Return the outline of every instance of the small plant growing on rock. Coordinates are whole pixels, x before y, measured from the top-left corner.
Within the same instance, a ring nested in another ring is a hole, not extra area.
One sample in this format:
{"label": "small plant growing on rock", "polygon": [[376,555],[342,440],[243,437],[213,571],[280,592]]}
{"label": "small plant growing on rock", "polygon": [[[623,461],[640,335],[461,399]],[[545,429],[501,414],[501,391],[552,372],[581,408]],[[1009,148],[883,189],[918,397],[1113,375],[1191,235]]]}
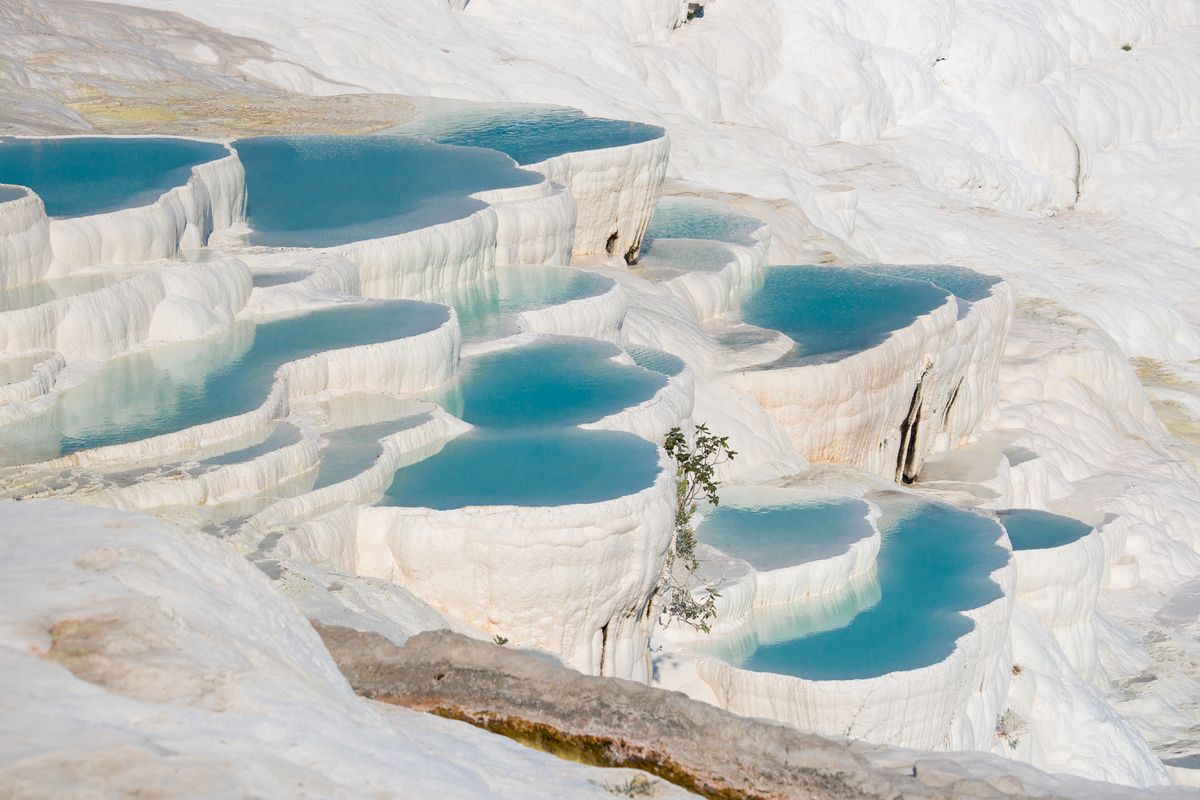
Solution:
{"label": "small plant growing on rock", "polygon": [[677,499],[674,534],[657,590],[665,595],[664,612],[669,621],[679,620],[705,633],[711,632],[711,622],[716,616],[715,601],[719,596],[712,586],[701,583],[703,599],[696,599],[699,563],[695,553],[697,541],[692,522],[702,499],[714,506],[719,505],[718,482],[715,478],[716,467],[734,458],[737,453],[729,447],[728,437],[712,435],[705,423],[696,426],[690,441],[680,427],[672,428],[665,439],[664,448],[676,463]]}
{"label": "small plant growing on rock", "polygon": [[500,635],[496,635],[493,640],[495,644],[500,646],[504,646],[508,644],[509,640],[508,638]]}
{"label": "small plant growing on rock", "polygon": [[637,775],[622,783],[604,783],[603,788],[611,794],[633,798],[640,797],[654,797],[657,793],[657,783],[644,776]]}
{"label": "small plant growing on rock", "polygon": [[1020,743],[1020,738],[1027,730],[1027,722],[1009,707],[998,718],[995,730],[996,736],[1007,743],[1011,750],[1016,750]]}

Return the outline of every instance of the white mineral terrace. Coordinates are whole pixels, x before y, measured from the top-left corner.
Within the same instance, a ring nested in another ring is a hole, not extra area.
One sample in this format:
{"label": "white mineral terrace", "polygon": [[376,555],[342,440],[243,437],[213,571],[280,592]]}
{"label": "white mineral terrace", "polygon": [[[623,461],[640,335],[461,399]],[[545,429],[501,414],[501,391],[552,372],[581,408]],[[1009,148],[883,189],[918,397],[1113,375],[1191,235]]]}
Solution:
{"label": "white mineral terrace", "polygon": [[[520,161],[514,150],[537,141],[533,127],[473,151],[438,140],[472,104],[414,105],[399,140],[456,180],[464,152],[482,158],[498,182],[401,187],[418,209],[372,202],[367,172],[334,173],[332,198],[364,216],[283,233],[369,232],[306,246],[261,243],[251,136],[95,136],[109,149],[163,140],[208,154],[151,175],[149,196],[101,169],[78,186],[11,179],[0,157],[0,493],[10,538],[3,662],[50,713],[3,708],[0,736],[28,727],[30,757],[92,745],[74,724],[146,744],[145,718],[173,720],[184,755],[227,740],[237,775],[204,778],[212,796],[254,790],[246,759],[312,761],[310,794],[365,794],[416,774],[411,791],[455,797],[521,796],[514,769],[545,776],[533,797],[606,795],[585,771],[513,748],[442,774],[416,747],[427,736],[449,751],[479,742],[455,728],[388,715],[355,700],[304,617],[405,639],[441,627],[535,652],[585,673],[652,683],[735,712],[842,739],[936,752],[969,765],[971,750],[1130,787],[1200,784],[1200,587],[1195,279],[1197,142],[1200,14],[1189,3],[1099,4],[1084,15],[1068,3],[866,5],[745,0],[536,4],[536,16],[510,0],[330,7],[307,0],[124,0],[103,12],[123,42],[188,22],[206,43],[154,45],[154,64],[131,60],[124,82],[206,80],[305,101],[332,95],[350,130],[357,92],[561,103],[654,133]],[[936,301],[865,337],[879,310],[852,293],[784,324],[752,313],[787,270],[917,285]],[[2,148],[69,143],[99,108],[130,131],[144,110],[50,100],[50,78],[0,54],[38,104],[28,126],[0,108]],[[695,575],[672,553],[679,540],[679,476],[667,436],[676,427],[690,443],[702,423],[737,452],[713,470],[721,503],[698,506]],[[50,642],[88,608],[158,655],[136,669],[92,663],[103,685],[49,665]],[[684,580],[698,602],[715,590],[710,631],[666,613],[669,580]],[[23,54],[57,15],[0,10],[0,32]],[[93,214],[69,209],[111,194],[136,198]],[[294,713],[303,744],[266,730]],[[838,333],[852,343],[808,351],[810,338]],[[53,96],[99,96],[76,85]]]}

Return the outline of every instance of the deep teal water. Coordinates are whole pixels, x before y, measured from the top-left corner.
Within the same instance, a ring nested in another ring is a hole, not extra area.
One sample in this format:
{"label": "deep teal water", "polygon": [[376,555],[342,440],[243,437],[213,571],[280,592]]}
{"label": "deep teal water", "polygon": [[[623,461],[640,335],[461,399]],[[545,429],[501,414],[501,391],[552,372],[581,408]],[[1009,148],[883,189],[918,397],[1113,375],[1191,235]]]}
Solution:
{"label": "deep teal water", "polygon": [[540,183],[541,175],[517,169],[505,155],[487,150],[448,146],[417,138],[394,136],[275,136],[243,139],[234,143],[246,170],[251,244],[279,246],[324,247],[393,235],[467,216],[485,205],[466,196],[479,191]]}
{"label": "deep teal water", "polygon": [[1093,528],[1076,519],[1043,511],[1030,509],[1010,509],[996,512],[1008,533],[1014,550],[1033,550],[1054,548],[1072,543],[1091,533]]}
{"label": "deep teal water", "polygon": [[43,199],[47,215],[53,217],[71,217],[103,213],[151,204],[169,189],[186,184],[194,166],[230,155],[225,147],[218,144],[182,139],[143,137],[79,137],[38,139],[0,138],[0,182],[18,184],[32,188]]}
{"label": "deep teal water", "polygon": [[438,454],[398,471],[379,505],[445,509],[488,505],[547,506],[602,502],[635,493],[652,485],[658,473],[657,450],[650,442],[623,432],[555,428],[536,431],[475,429],[449,442]]}
{"label": "deep teal water", "polygon": [[659,373],[612,361],[621,351],[614,345],[596,340],[572,337],[542,337],[529,344],[482,354],[462,361],[456,384],[432,397],[455,415],[474,425],[499,429],[571,426],[594,421],[649,399],[666,384],[666,377]]}
{"label": "deep teal water", "polygon": [[[521,165],[534,164],[565,153],[602,149],[639,143],[659,138],[665,133],[661,128],[636,122],[590,117],[575,109],[514,107],[493,106],[476,109],[465,109],[450,122],[440,117],[438,129],[428,131],[431,137],[442,143],[494,149],[504,153]],[[413,130],[421,131],[419,119]]]}
{"label": "deep teal water", "polygon": [[945,302],[948,296],[946,291],[927,282],[880,275],[852,268],[809,266],[783,266],[767,269],[762,286],[752,291],[742,304],[741,315],[745,322],[783,332],[797,342],[792,352],[768,368],[815,361],[833,360],[879,345],[893,333]]}
{"label": "deep teal water", "polygon": [[131,442],[244,413],[258,407],[268,396],[276,370],[284,363],[324,351],[403,338],[431,330],[445,322],[449,312],[444,306],[406,301],[392,301],[345,305],[260,324],[240,322],[218,337],[160,347],[109,361],[83,383],[64,392],[53,409],[35,417],[0,428],[0,460],[7,464],[42,460],[97,447]]}
{"label": "deep teal water", "polygon": [[994,519],[951,506],[921,501],[871,498],[884,508],[883,539],[872,591],[853,588],[840,597],[806,601],[768,613],[748,643],[746,636],[711,641],[703,649],[749,670],[784,674],[819,680],[871,678],[895,671],[911,670],[939,662],[950,655],[958,638],[973,629],[973,623],[959,612],[977,608],[1002,596],[999,587],[988,575],[1007,562],[1008,552],[996,543],[1001,531]]}

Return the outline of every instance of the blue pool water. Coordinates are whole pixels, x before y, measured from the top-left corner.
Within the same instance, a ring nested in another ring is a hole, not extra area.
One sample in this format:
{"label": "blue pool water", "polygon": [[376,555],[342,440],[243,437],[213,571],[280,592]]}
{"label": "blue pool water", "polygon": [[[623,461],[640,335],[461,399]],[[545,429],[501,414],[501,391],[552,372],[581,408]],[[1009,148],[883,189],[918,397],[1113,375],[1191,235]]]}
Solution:
{"label": "blue pool water", "polygon": [[1196,770],[1200,770],[1200,754],[1180,757],[1176,758],[1164,759],[1163,763],[1169,766],[1180,768]]}
{"label": "blue pool water", "polygon": [[682,359],[672,354],[652,348],[646,347],[631,346],[626,348],[626,351],[637,366],[671,377],[678,375],[682,372],[686,365]]}
{"label": "blue pool water", "polygon": [[742,304],[741,317],[747,323],[783,332],[794,340],[796,345],[788,356],[767,368],[817,361],[829,361],[876,346],[923,314],[936,308],[946,301],[948,292],[927,282],[879,275],[851,268],[808,266],[784,266],[767,269],[762,286],[752,291]]}
{"label": "blue pool water", "polygon": [[393,235],[466,216],[485,205],[466,196],[484,190],[528,185],[540,182],[542,176],[518,169],[502,154],[485,150],[446,146],[415,138],[392,136],[285,136],[242,139],[234,143],[246,170],[250,240],[255,245],[322,247]]}
{"label": "blue pool water", "polygon": [[504,153],[521,165],[534,164],[565,153],[601,149],[639,143],[659,138],[665,133],[661,128],[636,122],[589,117],[576,109],[521,106],[494,106],[464,107],[450,115],[441,114],[435,122],[418,119],[409,128],[415,132],[424,133],[442,143],[494,149]]}
{"label": "blue pool water", "polygon": [[234,464],[245,463],[271,452],[278,450],[301,441],[301,430],[293,425],[281,422],[275,426],[272,432],[262,441],[250,446],[209,458],[199,462],[202,467],[214,468]]}
{"label": "blue pool water", "polygon": [[130,442],[244,413],[258,407],[268,396],[275,372],[281,364],[323,351],[404,338],[436,328],[449,317],[446,307],[406,300],[345,305],[260,324],[241,322],[220,336],[199,341],[169,345],[115,359],[82,384],[63,393],[53,410],[0,428],[0,463],[9,464],[37,461],[92,448]]}
{"label": "blue pool water", "polygon": [[494,338],[518,332],[515,316],[521,312],[554,306],[574,300],[601,295],[613,287],[612,279],[598,274],[565,267],[518,266],[497,268],[494,277],[457,291],[445,299],[457,311],[463,336],[469,339]]}
{"label": "blue pool water", "polygon": [[1014,550],[1031,550],[1046,549],[1063,546],[1074,542],[1092,532],[1093,528],[1076,519],[1043,511],[1030,509],[1010,509],[996,512],[1008,533]]}
{"label": "blue pool water", "polygon": [[659,201],[643,239],[643,249],[652,244],[656,239],[677,238],[714,240],[747,246],[755,244],[754,232],[762,227],[762,221],[738,213],[721,203],[700,198],[674,197],[664,197]]}
{"label": "blue pool water", "polygon": [[530,344],[486,353],[462,361],[456,383],[433,398],[453,414],[474,425],[502,429],[576,425],[597,420],[649,399],[666,384],[666,377],[656,372],[611,360],[622,352],[615,345],[590,339],[570,337],[541,337]]}
{"label": "blue pool water", "polygon": [[113,273],[85,274],[44,280],[33,283],[0,289],[0,313],[31,307],[55,300],[101,289],[114,284],[129,276]]}
{"label": "blue pool water", "polygon": [[32,188],[43,199],[47,215],[53,217],[71,217],[103,213],[151,204],[170,188],[187,184],[193,166],[225,157],[230,154],[223,145],[182,139],[143,137],[81,137],[54,139],[28,139],[0,138],[0,182],[18,184]]}
{"label": "blue pool water", "polygon": [[321,450],[319,472],[313,489],[318,489],[344,481],[367,470],[376,461],[383,451],[380,439],[395,433],[416,427],[430,420],[432,415],[426,412],[350,427],[325,434],[325,442]]}
{"label": "blue pool water", "polygon": [[643,247],[636,266],[646,269],[676,269],[686,271],[718,271],[734,260],[733,252],[720,242],[692,239],[657,239],[648,246]]}
{"label": "blue pool water", "polygon": [[[765,637],[752,646],[735,637],[709,642],[703,649],[746,669],[823,680],[868,678],[929,665],[948,658],[958,638],[972,629],[973,623],[960,611],[976,608],[1001,597],[1000,587],[988,576],[1007,562],[1008,553],[996,543],[1001,530],[995,521],[983,515],[937,503],[875,496],[870,498],[885,510],[881,526],[883,538],[876,571],[878,594],[866,593],[866,604],[847,609],[845,601],[830,608],[828,600],[817,600],[818,615],[796,607],[783,615],[799,625],[791,634],[776,621],[769,642]],[[860,603],[865,597],[851,593],[846,602]]]}
{"label": "blue pool water", "polygon": [[305,270],[288,270],[275,272],[253,274],[252,279],[252,285],[257,288],[267,288],[299,282],[313,273]]}
{"label": "blue pool water", "polygon": [[656,446],[636,436],[622,432],[567,429],[537,431],[504,431],[475,429],[451,441],[436,455],[398,471],[379,505],[446,509],[486,505],[549,506],[600,502],[635,493],[652,485],[659,471]]}
{"label": "blue pool water", "polygon": [[735,487],[722,489],[720,506],[705,510],[703,520],[697,530],[698,539],[728,554],[747,561],[758,570],[772,570],[841,555],[855,542],[871,536],[874,530],[868,520],[869,506],[863,501],[852,498],[818,498],[785,489],[744,489]]}
{"label": "blue pool water", "polygon": [[974,302],[984,299],[990,295],[993,287],[1001,282],[1000,278],[953,265],[872,265],[859,268],[877,275],[898,277],[930,282],[944,289],[958,298],[970,302]]}
{"label": "blue pool water", "polygon": [[24,189],[16,187],[0,186],[0,203],[4,203],[19,199],[25,196],[26,192]]}

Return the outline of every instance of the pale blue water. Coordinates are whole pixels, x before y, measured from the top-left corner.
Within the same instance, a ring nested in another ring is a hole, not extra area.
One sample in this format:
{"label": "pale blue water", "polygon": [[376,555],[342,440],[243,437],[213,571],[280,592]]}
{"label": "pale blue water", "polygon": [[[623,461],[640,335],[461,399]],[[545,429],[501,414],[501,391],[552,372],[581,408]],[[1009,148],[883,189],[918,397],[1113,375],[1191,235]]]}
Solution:
{"label": "pale blue water", "polygon": [[589,117],[576,109],[508,106],[484,106],[475,108],[464,107],[451,118],[439,116],[435,128],[419,119],[409,127],[415,132],[425,133],[437,141],[449,144],[493,149],[504,153],[521,165],[534,164],[565,153],[610,148],[649,141],[664,136],[663,128],[629,121]]}
{"label": "pale blue water", "polygon": [[[957,639],[972,629],[973,623],[959,612],[977,608],[1002,596],[999,587],[988,575],[1007,562],[1008,553],[996,543],[1001,530],[995,521],[983,515],[945,505],[908,499],[872,497],[885,511],[881,526],[883,539],[876,570],[878,592],[849,593],[844,601],[815,600],[817,614],[798,607],[783,616],[797,624],[792,637],[776,623],[771,639],[747,648],[745,639],[713,640],[703,649],[749,670],[784,674],[819,680],[834,680],[877,677],[893,671],[911,670],[942,661],[952,652]],[[863,604],[848,609],[846,602]]]}
{"label": "pale blue water", "polygon": [[626,348],[626,351],[635,363],[640,367],[660,373],[669,377],[673,377],[680,374],[686,365],[682,359],[672,354],[652,348],[646,347],[631,346]]}
{"label": "pale blue water", "polygon": [[996,512],[1008,533],[1014,550],[1033,550],[1055,548],[1075,542],[1093,531],[1092,527],[1076,519],[1043,511],[1031,509],[1009,509]]}
{"label": "pale blue water", "polygon": [[0,289],[0,313],[31,307],[55,300],[101,289],[114,284],[129,276],[110,273],[108,274],[87,274],[44,280],[33,283]]}
{"label": "pale blue water", "polygon": [[213,468],[222,466],[247,462],[266,454],[299,442],[301,438],[301,430],[292,424],[282,422],[277,424],[271,434],[262,441],[256,444],[198,462],[203,467]]}
{"label": "pale blue water", "polygon": [[428,413],[420,413],[393,419],[351,427],[331,432],[325,435],[325,443],[321,450],[319,471],[313,490],[318,489],[347,480],[365,471],[376,461],[383,451],[380,439],[395,433],[422,425],[433,417]]}
{"label": "pale blue water", "polygon": [[895,331],[908,325],[919,316],[936,308],[946,301],[948,292],[927,282],[880,275],[852,268],[808,266],[783,266],[768,269],[761,287],[751,292],[742,304],[741,315],[744,322],[785,333],[797,343],[792,352],[768,368],[818,361],[831,361],[881,344]]}
{"label": "pale blue water", "polygon": [[447,146],[415,138],[392,136],[289,136],[243,139],[234,143],[246,170],[250,240],[255,245],[322,247],[393,235],[467,216],[485,205],[466,196],[477,191],[528,185],[540,182],[542,176],[518,169],[502,154],[485,150]]}
{"label": "pale blue water", "polygon": [[869,507],[864,501],[850,498],[812,499],[790,499],[786,491],[748,491],[730,488],[721,492],[722,503],[717,507],[706,509],[697,533],[699,540],[735,557],[745,560],[758,570],[772,570],[837,556],[847,552],[851,544],[872,535],[873,529],[867,519]]}
{"label": "pale blue water", "polygon": [[610,360],[622,352],[615,345],[591,339],[568,337],[541,337],[530,344],[491,352],[465,359],[461,365],[456,383],[432,397],[454,415],[474,425],[504,429],[576,425],[597,420],[649,399],[666,384],[666,377],[659,373]]}
{"label": "pale blue water", "polygon": [[643,247],[637,263],[638,267],[649,269],[675,269],[687,271],[717,271],[724,267],[734,259],[733,252],[719,242],[694,239],[658,239]]}
{"label": "pale blue water", "polygon": [[13,187],[0,186],[0,203],[4,203],[23,198],[26,194],[25,190],[21,188]]}
{"label": "pale blue water", "polygon": [[762,222],[752,217],[740,214],[717,202],[699,198],[665,197],[659,201],[643,239],[644,249],[658,239],[675,238],[714,240],[747,246],[755,244],[754,232],[762,227]]}
{"label": "pale blue water", "polygon": [[303,270],[289,270],[287,271],[254,274],[252,277],[252,283],[255,288],[266,288],[298,282],[308,277],[313,273]]}
{"label": "pale blue water", "polygon": [[612,279],[598,274],[562,267],[517,266],[497,269],[493,277],[457,291],[445,299],[458,313],[463,336],[468,339],[495,338],[517,332],[518,328],[515,316],[521,312],[559,305],[573,300],[601,295],[613,287]]}
{"label": "pale blue water", "polygon": [[0,182],[28,186],[42,198],[50,217],[71,217],[103,213],[151,204],[169,189],[187,184],[193,166],[225,157],[230,154],[223,145],[182,139],[143,137],[82,137],[54,139],[28,139],[0,138]]}
{"label": "pale blue water", "polygon": [[632,494],[652,485],[659,471],[656,445],[631,434],[611,431],[595,431],[567,428],[538,431],[506,431],[475,429],[451,441],[436,455],[398,471],[379,505],[444,509],[488,505],[549,506],[600,502]]}
{"label": "pale blue water", "polygon": [[872,265],[858,268],[875,274],[914,279],[933,283],[958,298],[970,302],[975,302],[990,296],[992,288],[1002,281],[999,277],[984,274],[962,267],[951,265]]}
{"label": "pale blue water", "polygon": [[268,396],[275,372],[281,364],[324,351],[403,338],[436,328],[448,318],[448,308],[405,300],[345,305],[260,324],[240,322],[218,337],[160,347],[110,361],[81,385],[65,391],[53,409],[35,417],[0,428],[0,463],[9,464],[37,461],[92,448],[130,442],[237,415],[257,408]]}
{"label": "pale blue water", "polygon": [[1169,766],[1187,769],[1200,770],[1200,754],[1195,754],[1176,758],[1163,759],[1163,763]]}

